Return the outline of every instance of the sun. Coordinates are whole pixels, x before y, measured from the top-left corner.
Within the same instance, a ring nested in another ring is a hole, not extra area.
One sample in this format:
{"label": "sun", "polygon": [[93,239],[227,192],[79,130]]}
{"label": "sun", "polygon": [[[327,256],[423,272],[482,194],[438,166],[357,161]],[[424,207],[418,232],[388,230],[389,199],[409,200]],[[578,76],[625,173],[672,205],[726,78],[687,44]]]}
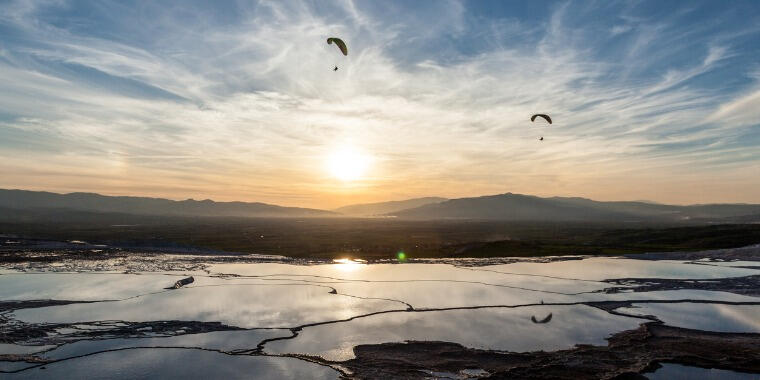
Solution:
{"label": "sun", "polygon": [[364,176],[366,171],[369,166],[370,160],[369,156],[361,152],[349,147],[344,147],[335,150],[330,153],[327,160],[327,169],[331,175],[340,180],[346,182],[359,180]]}

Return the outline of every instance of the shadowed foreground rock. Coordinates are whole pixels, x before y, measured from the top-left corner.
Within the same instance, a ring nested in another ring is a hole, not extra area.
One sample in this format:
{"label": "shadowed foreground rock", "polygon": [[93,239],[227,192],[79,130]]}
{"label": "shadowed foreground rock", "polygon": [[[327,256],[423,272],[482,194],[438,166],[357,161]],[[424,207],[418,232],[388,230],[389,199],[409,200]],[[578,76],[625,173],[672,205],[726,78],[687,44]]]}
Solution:
{"label": "shadowed foreground rock", "polygon": [[466,369],[482,369],[491,374],[492,379],[629,379],[644,378],[638,373],[656,368],[658,362],[668,362],[701,367],[714,368],[760,373],[760,334],[744,333],[717,333],[666,326],[658,323],[645,323],[638,329],[621,332],[609,338],[608,346],[581,345],[572,349],[549,352],[542,351],[523,353],[500,352],[471,349],[454,343],[440,342],[414,342],[356,346],[354,350],[356,358],[340,363],[352,371],[357,378],[373,379],[384,378],[419,379],[431,376],[429,371],[457,373]]}

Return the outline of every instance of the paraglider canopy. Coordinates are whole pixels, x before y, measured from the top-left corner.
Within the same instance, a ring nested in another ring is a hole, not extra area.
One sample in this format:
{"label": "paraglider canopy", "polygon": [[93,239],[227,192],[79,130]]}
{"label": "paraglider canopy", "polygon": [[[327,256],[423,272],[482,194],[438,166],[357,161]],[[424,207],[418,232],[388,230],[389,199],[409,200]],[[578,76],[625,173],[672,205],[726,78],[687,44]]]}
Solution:
{"label": "paraglider canopy", "polygon": [[327,39],[327,43],[329,44],[333,44],[334,43],[340,50],[343,54],[345,56],[347,56],[348,52],[347,46],[344,41],[339,38],[333,37]]}
{"label": "paraglider canopy", "polygon": [[550,124],[552,124],[552,120],[551,119],[548,115],[544,114],[535,114],[531,117],[531,121],[534,122],[537,117],[540,117],[544,119]]}

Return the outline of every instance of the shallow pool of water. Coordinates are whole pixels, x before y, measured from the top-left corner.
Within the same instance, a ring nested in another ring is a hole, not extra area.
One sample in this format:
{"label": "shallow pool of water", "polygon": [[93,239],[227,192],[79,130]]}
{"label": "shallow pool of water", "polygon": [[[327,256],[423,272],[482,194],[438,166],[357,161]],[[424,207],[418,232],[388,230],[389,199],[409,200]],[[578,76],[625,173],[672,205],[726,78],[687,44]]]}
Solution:
{"label": "shallow pool of water", "polygon": [[757,380],[760,375],[719,369],[708,369],[696,367],[686,366],[678,364],[664,363],[661,368],[652,373],[645,374],[646,378],[653,380],[690,380],[694,379],[711,380]]}
{"label": "shallow pool of water", "polygon": [[[321,356],[330,360],[346,360],[353,357],[353,347],[360,344],[373,344],[411,340],[425,340],[453,342],[474,348],[515,351],[553,350],[571,347],[580,343],[606,345],[605,338],[616,332],[637,328],[643,320],[611,315],[598,309],[582,305],[569,306],[539,306],[509,309],[505,308],[493,308],[381,314],[352,320],[348,322],[310,327],[304,330],[294,339],[274,341],[266,345],[265,350],[272,353],[294,352]],[[544,325],[531,322],[532,315],[539,320],[545,317],[552,312],[552,320]]]}
{"label": "shallow pool of water", "polygon": [[678,303],[674,304],[634,304],[632,308],[620,308],[619,310],[627,313],[643,315],[654,315],[667,324],[672,326],[709,331],[726,332],[745,332],[760,333],[760,306],[750,305],[733,305],[690,303]]}
{"label": "shallow pool of water", "polygon": [[171,337],[117,339],[93,340],[80,341],[63,345],[56,349],[43,353],[42,357],[50,359],[62,359],[96,352],[133,347],[191,347],[228,352],[239,350],[255,349],[258,343],[263,340],[278,337],[286,337],[291,335],[290,330],[270,329],[257,329],[244,331],[224,331],[196,334],[189,334]]}
{"label": "shallow pool of water", "polygon": [[3,374],[3,378],[14,379],[157,379],[247,379],[253,378],[270,379],[338,379],[339,373],[329,368],[291,358],[279,358],[243,356],[232,356],[215,352],[193,349],[131,349],[102,353],[45,365],[43,369],[37,367],[15,374]]}
{"label": "shallow pool of water", "polygon": [[[757,270],[724,265],[701,265],[677,261],[648,261],[613,258],[594,258],[546,263],[527,262],[479,267],[468,267],[445,264],[367,264],[352,262],[316,265],[297,265],[277,263],[216,264],[208,266],[208,272],[180,271],[127,274],[118,272],[58,273],[32,273],[4,272],[0,276],[0,301],[39,300],[80,300],[97,302],[33,308],[9,302],[4,315],[31,329],[53,323],[58,334],[90,339],[69,342],[38,356],[62,361],[13,375],[19,378],[42,377],[136,378],[231,377],[254,373],[263,378],[336,378],[335,370],[292,358],[232,356],[214,351],[254,350],[263,340],[293,336],[289,328],[297,328],[296,338],[269,341],[264,347],[266,353],[319,355],[331,360],[349,360],[356,345],[416,340],[456,342],[468,347],[512,351],[553,350],[570,348],[577,344],[607,345],[605,338],[620,331],[634,329],[647,320],[617,315],[579,303],[593,301],[634,301],[634,307],[619,310],[638,315],[654,314],[670,325],[716,331],[760,332],[760,306],[748,306],[684,303],[635,303],[644,300],[714,300],[728,302],[759,302],[760,298],[718,291],[691,289],[644,292],[605,293],[604,289],[614,286],[603,279],[637,278],[714,279],[758,274]],[[150,331],[112,332],[130,324],[121,322],[217,322],[243,328],[279,328],[187,334],[183,331],[170,331],[171,337],[151,337]],[[26,354],[36,351],[12,344],[0,344],[0,354]],[[165,290],[178,279],[192,274],[196,281],[178,290]],[[22,368],[33,364],[0,362],[0,371]],[[532,323],[531,316],[541,319],[552,313],[549,323]],[[41,332],[32,341],[48,344]]]}
{"label": "shallow pool of water", "polygon": [[133,298],[124,301],[78,304],[20,310],[14,313],[16,319],[30,323],[52,322],[61,323],[108,320],[129,321],[150,321],[175,320],[217,322],[244,328],[265,327],[287,327],[316,322],[348,318],[357,315],[385,310],[406,309],[402,303],[383,300],[368,300],[334,294],[330,294],[330,288],[305,284],[286,285],[230,283],[218,286],[196,286]]}

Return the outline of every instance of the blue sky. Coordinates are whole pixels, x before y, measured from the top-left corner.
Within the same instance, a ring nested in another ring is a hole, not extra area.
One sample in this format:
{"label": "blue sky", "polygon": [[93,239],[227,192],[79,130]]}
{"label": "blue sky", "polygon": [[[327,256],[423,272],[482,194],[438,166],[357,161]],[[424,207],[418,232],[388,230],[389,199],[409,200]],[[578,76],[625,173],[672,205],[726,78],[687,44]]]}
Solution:
{"label": "blue sky", "polygon": [[[197,1],[0,1],[0,187],[61,191],[90,191],[108,194],[259,201],[289,205],[321,207],[431,195],[457,197],[507,192],[588,197],[601,200],[642,199],[677,203],[760,202],[760,3],[753,1],[623,1],[411,1],[407,2],[333,1]],[[350,48],[346,58],[324,40],[332,35],[345,39]],[[550,126],[529,122],[531,113],[548,112],[556,121]],[[356,172],[348,179],[335,164]]]}

